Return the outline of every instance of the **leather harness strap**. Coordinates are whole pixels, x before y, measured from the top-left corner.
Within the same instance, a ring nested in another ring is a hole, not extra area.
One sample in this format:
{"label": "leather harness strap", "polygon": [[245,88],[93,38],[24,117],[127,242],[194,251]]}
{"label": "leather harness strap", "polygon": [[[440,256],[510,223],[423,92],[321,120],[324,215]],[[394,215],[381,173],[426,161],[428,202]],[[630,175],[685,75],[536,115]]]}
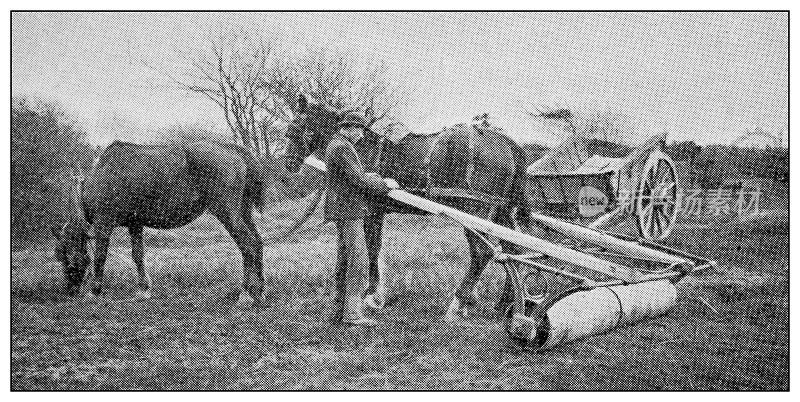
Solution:
{"label": "leather harness strap", "polygon": [[427,193],[429,197],[440,198],[456,198],[474,200],[489,205],[496,205],[494,206],[506,205],[509,203],[509,199],[504,197],[500,197],[480,191],[463,189],[464,188],[449,188],[431,187]]}
{"label": "leather harness strap", "polygon": [[[475,153],[475,149],[474,130],[467,130],[468,153],[468,157],[465,175],[466,184],[468,189],[472,191],[472,176],[475,169],[474,165]],[[477,130],[477,128],[474,129]]]}
{"label": "leather harness strap", "polygon": [[382,174],[384,166],[383,165],[383,154],[387,139],[386,137],[381,135],[379,137],[377,153],[374,160],[374,167],[377,173]]}
{"label": "leather harness strap", "polygon": [[426,182],[425,184],[427,193],[430,193],[432,187],[431,185],[432,179],[431,181],[430,167],[432,156],[438,144],[441,139],[442,135],[434,135],[431,144],[430,148],[427,153],[424,162],[426,178]]}
{"label": "leather harness strap", "polygon": [[[446,188],[434,187],[432,184],[430,167],[433,154],[437,149],[438,144],[446,134],[441,133],[433,136],[432,143],[425,157],[424,162],[426,179],[425,188],[415,189],[406,189],[410,191],[423,192],[430,197],[457,198],[474,200],[490,206],[493,211],[497,206],[508,205],[509,199],[505,197],[501,197],[483,192],[474,190],[472,180],[475,170],[476,146],[475,131],[479,130],[476,124],[473,126],[468,126],[467,139],[467,143],[468,157],[466,167],[465,179],[467,188]],[[379,142],[375,165],[378,172],[384,173],[383,170],[389,162],[382,157],[384,156],[387,139],[381,135]],[[507,186],[513,182],[513,175],[507,178]],[[384,172],[388,174],[392,172]]]}

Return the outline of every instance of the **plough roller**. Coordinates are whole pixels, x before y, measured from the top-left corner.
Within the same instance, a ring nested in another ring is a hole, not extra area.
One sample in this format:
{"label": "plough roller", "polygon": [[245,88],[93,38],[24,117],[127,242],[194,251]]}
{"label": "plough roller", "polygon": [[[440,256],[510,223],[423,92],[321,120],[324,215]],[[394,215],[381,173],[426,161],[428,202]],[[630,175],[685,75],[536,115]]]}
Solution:
{"label": "plough roller", "polygon": [[[447,216],[478,235],[494,252],[494,260],[503,265],[513,288],[513,301],[505,313],[505,328],[511,338],[532,349],[547,349],[583,338],[607,332],[617,327],[636,323],[665,314],[675,306],[677,297],[676,283],[687,275],[714,267],[716,262],[643,239],[608,232],[538,214],[532,214],[532,219],[542,227],[563,235],[568,241],[558,242],[550,241],[506,227],[399,189],[389,191],[389,197],[432,214]],[[489,239],[506,240],[531,252],[523,254],[509,254]],[[545,278],[546,287],[540,293],[532,294],[529,278]],[[310,156],[305,162],[320,170],[325,170],[324,162]]]}

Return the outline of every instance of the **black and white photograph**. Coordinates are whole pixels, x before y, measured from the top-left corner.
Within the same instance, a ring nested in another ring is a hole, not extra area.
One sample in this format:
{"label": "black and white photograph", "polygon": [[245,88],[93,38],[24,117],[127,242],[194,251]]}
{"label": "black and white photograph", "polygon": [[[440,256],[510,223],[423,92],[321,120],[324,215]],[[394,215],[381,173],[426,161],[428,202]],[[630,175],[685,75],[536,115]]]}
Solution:
{"label": "black and white photograph", "polygon": [[789,11],[344,11],[9,11],[10,22],[10,335],[10,391],[37,391],[512,390],[521,391],[789,391]]}

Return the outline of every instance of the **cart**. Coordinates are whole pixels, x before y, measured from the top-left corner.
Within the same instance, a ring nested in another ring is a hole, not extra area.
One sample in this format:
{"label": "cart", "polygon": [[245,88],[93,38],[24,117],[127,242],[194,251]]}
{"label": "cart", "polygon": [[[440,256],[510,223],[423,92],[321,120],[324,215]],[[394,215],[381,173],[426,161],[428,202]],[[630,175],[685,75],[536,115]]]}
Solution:
{"label": "cart", "polygon": [[664,151],[665,134],[653,136],[624,158],[614,158],[588,154],[585,137],[573,133],[565,140],[527,168],[528,180],[528,193],[533,207],[544,214],[564,220],[587,225],[592,228],[609,228],[622,222],[627,215],[631,217],[640,237],[649,240],[661,240],[669,235],[674,226],[678,210],[677,205],[678,190],[675,164]]}

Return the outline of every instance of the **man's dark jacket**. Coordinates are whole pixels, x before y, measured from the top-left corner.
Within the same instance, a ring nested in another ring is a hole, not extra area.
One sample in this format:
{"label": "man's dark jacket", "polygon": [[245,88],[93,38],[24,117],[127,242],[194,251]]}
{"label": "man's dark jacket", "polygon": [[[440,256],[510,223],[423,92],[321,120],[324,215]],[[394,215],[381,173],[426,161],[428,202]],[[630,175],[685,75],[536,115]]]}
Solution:
{"label": "man's dark jacket", "polygon": [[326,149],[325,161],[327,168],[326,178],[327,192],[324,208],[325,221],[363,219],[367,209],[365,195],[385,195],[389,189],[379,176],[365,173],[359,157],[353,145],[345,138],[338,133],[333,136]]}

